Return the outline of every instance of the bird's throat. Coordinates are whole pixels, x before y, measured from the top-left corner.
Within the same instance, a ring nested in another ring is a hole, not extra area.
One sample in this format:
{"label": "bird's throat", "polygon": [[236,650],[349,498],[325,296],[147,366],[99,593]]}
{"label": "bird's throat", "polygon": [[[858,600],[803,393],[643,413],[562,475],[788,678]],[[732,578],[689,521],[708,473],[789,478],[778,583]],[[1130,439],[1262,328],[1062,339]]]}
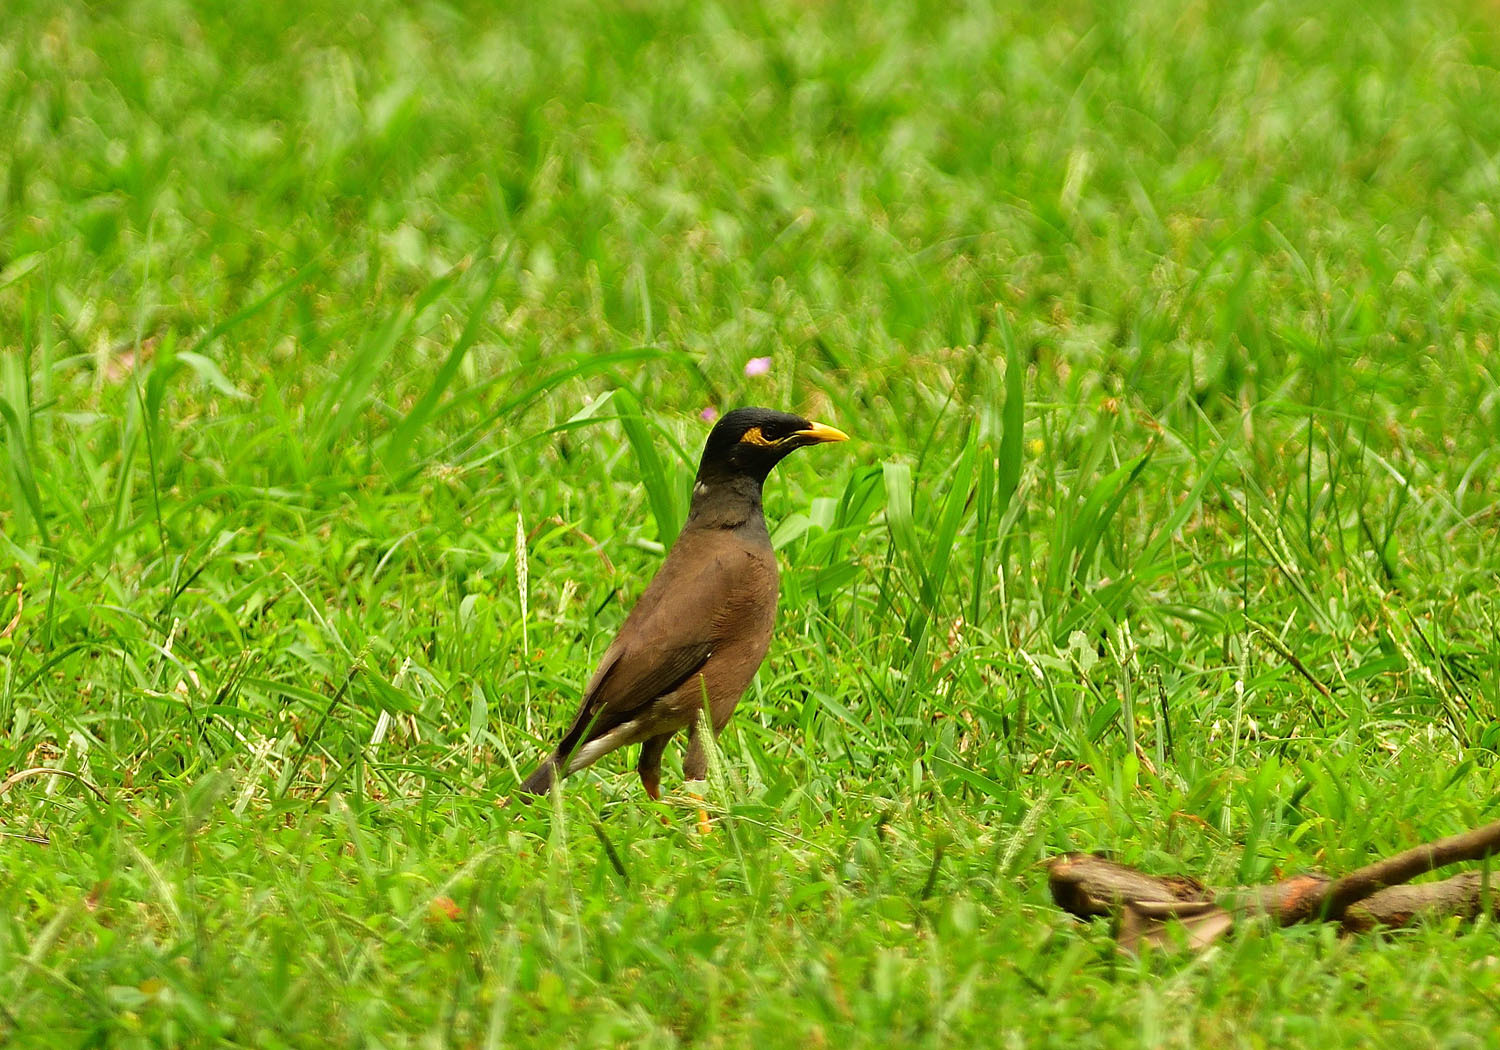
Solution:
{"label": "bird's throat", "polygon": [[693,489],[687,525],[705,528],[735,529],[749,523],[759,523],[764,530],[762,504],[762,481],[745,474],[710,476],[700,474]]}

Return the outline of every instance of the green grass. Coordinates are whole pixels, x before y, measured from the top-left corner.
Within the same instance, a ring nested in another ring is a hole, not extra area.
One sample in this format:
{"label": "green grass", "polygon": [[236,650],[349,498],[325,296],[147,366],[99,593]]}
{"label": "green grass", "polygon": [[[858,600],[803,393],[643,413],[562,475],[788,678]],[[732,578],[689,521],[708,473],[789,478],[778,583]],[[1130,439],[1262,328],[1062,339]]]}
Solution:
{"label": "green grass", "polygon": [[[0,60],[0,770],[60,769],[10,782],[0,812],[0,1041],[19,1047],[1020,1046],[1488,1045],[1497,1019],[1495,929],[1439,926],[1348,942],[1321,928],[1246,932],[1200,958],[1119,959],[1104,925],[1078,926],[1050,905],[1037,861],[1061,849],[1101,849],[1154,871],[1194,870],[1221,884],[1350,865],[1497,816],[1500,664],[1495,443],[1500,434],[1500,40],[1491,3],[1218,6],[1173,0],[1020,6],[896,3],[346,4],[192,6],[173,0],[72,5],[11,0]],[[571,711],[594,662],[679,527],[708,405],[794,407],[857,438],[786,462],[766,491],[784,574],[773,651],[722,741],[715,835],[698,838],[690,806],[646,802],[624,754],[567,783],[560,807],[499,808]]]}

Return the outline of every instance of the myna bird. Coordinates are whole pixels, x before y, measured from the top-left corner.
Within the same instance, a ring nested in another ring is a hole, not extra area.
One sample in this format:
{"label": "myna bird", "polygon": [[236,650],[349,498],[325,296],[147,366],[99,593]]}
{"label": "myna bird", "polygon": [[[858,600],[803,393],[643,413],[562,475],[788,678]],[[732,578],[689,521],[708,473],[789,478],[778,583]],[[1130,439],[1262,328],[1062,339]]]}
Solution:
{"label": "myna bird", "polygon": [[547,793],[556,777],[584,769],[608,753],[632,744],[642,745],[636,769],[648,795],[660,799],[660,763],[668,742],[680,729],[689,728],[689,742],[682,769],[689,781],[706,777],[706,756],[699,738],[700,712],[706,698],[715,734],[723,728],[768,650],[778,599],[779,575],[762,507],[762,486],[771,469],[790,452],[808,445],[848,440],[840,430],[793,415],[760,408],[741,408],[721,417],[708,436],[694,485],[688,518],[664,563],[630,613],[587,684],[579,711],[556,748],[520,786],[523,793]]}

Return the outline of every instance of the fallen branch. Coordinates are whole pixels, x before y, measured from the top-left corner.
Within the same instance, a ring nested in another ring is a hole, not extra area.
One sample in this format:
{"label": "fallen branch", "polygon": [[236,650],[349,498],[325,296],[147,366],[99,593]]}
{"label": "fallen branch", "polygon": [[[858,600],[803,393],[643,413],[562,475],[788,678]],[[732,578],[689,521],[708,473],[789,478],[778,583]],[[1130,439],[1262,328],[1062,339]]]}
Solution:
{"label": "fallen branch", "polygon": [[1471,921],[1483,913],[1500,920],[1500,900],[1484,872],[1466,872],[1438,882],[1388,887],[1349,907],[1342,918],[1342,927],[1346,932],[1363,933],[1380,926],[1398,928],[1420,920],[1452,916]]}
{"label": "fallen branch", "polygon": [[1196,880],[1180,877],[1156,877],[1093,854],[1069,853],[1048,861],[1050,887],[1054,903],[1080,919],[1114,914],[1122,904],[1154,902],[1181,903],[1212,903],[1213,893]]}
{"label": "fallen branch", "polygon": [[1453,863],[1483,859],[1500,851],[1500,820],[1483,827],[1408,850],[1387,859],[1365,866],[1335,881],[1329,889],[1321,917],[1333,920],[1340,919],[1350,906],[1386,887],[1403,884],[1418,876]]}
{"label": "fallen branch", "polygon": [[1109,915],[1120,916],[1119,941],[1129,951],[1144,943],[1167,943],[1169,919],[1182,923],[1190,947],[1202,948],[1230,930],[1238,919],[1266,916],[1283,926],[1314,921],[1338,921],[1346,933],[1364,932],[1377,927],[1402,927],[1425,918],[1451,916],[1471,920],[1483,912],[1500,918],[1500,909],[1483,873],[1470,872],[1438,882],[1412,886],[1404,885],[1411,879],[1449,864],[1486,858],[1500,852],[1500,822],[1408,850],[1360,868],[1336,880],[1317,874],[1298,875],[1271,885],[1242,887],[1216,893],[1195,879],[1181,876],[1158,877],[1091,854],[1066,854],[1049,861],[1049,886],[1055,903],[1080,919]]}

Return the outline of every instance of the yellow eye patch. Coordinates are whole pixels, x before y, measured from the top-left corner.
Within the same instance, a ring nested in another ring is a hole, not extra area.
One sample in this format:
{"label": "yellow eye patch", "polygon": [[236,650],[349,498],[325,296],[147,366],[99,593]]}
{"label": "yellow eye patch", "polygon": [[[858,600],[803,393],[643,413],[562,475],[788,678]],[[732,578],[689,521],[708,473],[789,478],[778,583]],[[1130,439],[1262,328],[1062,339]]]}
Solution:
{"label": "yellow eye patch", "polygon": [[764,447],[772,447],[780,442],[767,439],[762,432],[761,428],[757,426],[746,429],[739,442]]}

